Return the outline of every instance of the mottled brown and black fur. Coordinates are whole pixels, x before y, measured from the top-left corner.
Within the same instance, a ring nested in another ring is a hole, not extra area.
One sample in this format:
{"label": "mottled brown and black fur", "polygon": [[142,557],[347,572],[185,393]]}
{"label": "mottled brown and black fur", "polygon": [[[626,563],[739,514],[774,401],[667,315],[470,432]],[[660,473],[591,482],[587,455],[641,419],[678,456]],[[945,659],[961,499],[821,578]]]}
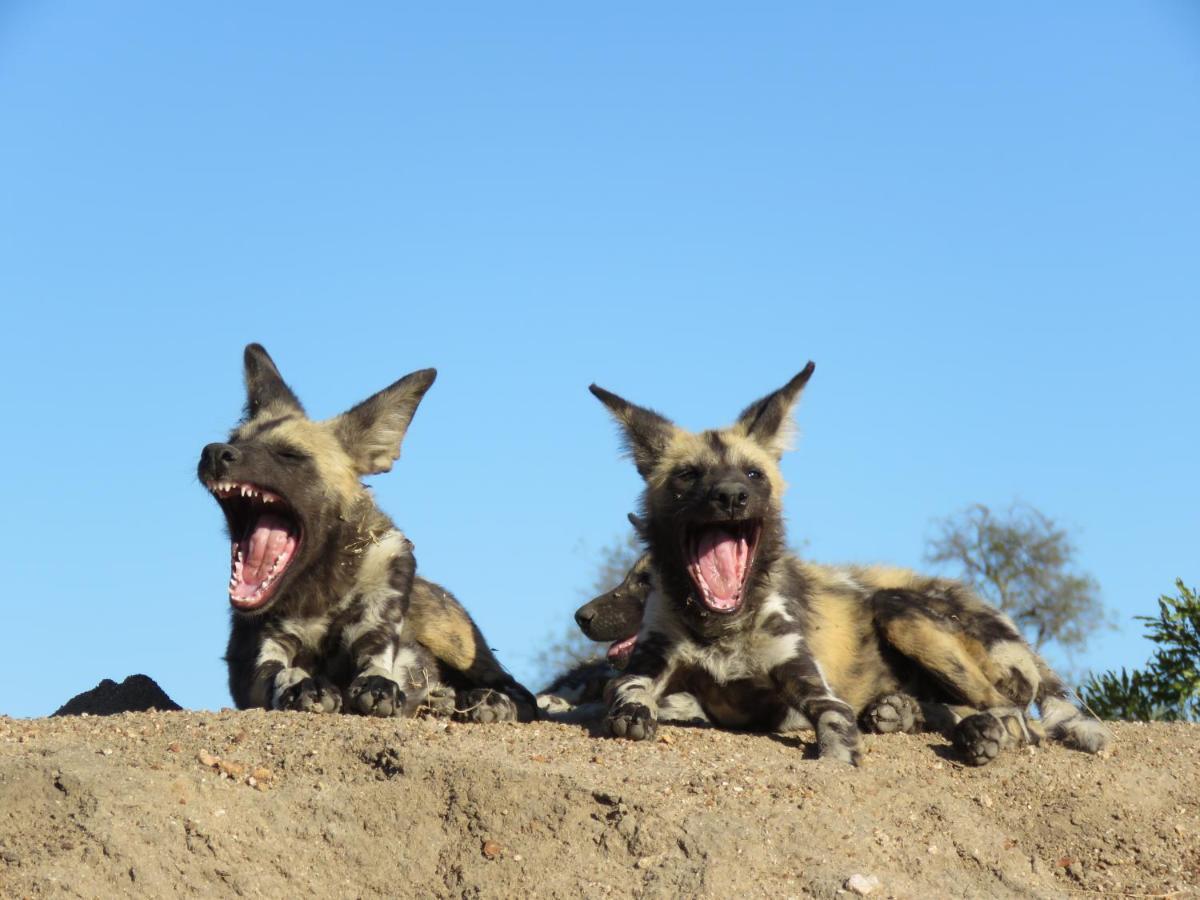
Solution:
{"label": "mottled brown and black fur", "polygon": [[[370,715],[408,715],[422,704],[448,711],[453,707],[477,721],[535,718],[534,698],[503,670],[467,612],[446,590],[417,576],[412,545],[377,506],[361,477],[390,470],[413,414],[437,374],[431,369],[416,371],[343,414],[322,422],[309,419],[264,349],[254,343],[245,350],[246,411],[226,441],[204,448],[197,475],[221,503],[233,542],[234,574],[231,578],[232,629],[226,653],[230,691],[237,706],[333,712],[342,709]],[[238,542],[266,515],[295,539],[295,548],[276,577],[274,569],[252,597],[234,598],[241,557]]]}
{"label": "mottled brown and black fur", "polygon": [[[1060,682],[1006,618],[959,583],[883,567],[831,567],[804,562],[786,550],[781,501],[784,485],[777,462],[788,443],[791,408],[813,369],[811,363],[786,386],[748,407],[730,428],[696,434],[682,430],[663,417],[594,386],[593,391],[617,418],[646,487],[642,497],[644,531],[658,588],[647,599],[644,620],[625,673],[616,680],[608,721],[614,735],[643,740],[654,733],[659,698],[682,690],[695,696],[713,722],[730,727],[772,731],[813,727],[821,756],[856,763],[859,754],[857,720],[878,731],[912,730],[924,724],[950,728],[957,746],[971,763],[987,763],[1003,746],[1037,739],[1025,720],[1025,707],[1037,700],[1049,735],[1093,753],[1107,742],[1102,726],[1078,713]],[[733,599],[714,595],[698,575],[696,548],[716,531],[750,546],[741,588]]]}

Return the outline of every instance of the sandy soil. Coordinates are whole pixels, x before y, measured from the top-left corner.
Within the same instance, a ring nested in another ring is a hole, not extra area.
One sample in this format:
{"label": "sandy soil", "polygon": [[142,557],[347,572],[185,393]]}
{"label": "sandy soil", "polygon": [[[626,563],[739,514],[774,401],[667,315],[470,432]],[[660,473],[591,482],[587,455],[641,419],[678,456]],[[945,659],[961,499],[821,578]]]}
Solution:
{"label": "sandy soil", "polygon": [[0,896],[47,896],[644,897],[853,897],[849,884],[876,897],[973,897],[1200,896],[1200,726],[1116,724],[1114,750],[1103,759],[1049,746],[1012,753],[986,769],[964,768],[937,736],[867,736],[865,764],[858,771],[814,760],[806,739],[665,726],[654,743],[636,744],[593,737],[586,727],[550,723],[486,725],[255,712],[149,712],[28,720],[0,718]]}

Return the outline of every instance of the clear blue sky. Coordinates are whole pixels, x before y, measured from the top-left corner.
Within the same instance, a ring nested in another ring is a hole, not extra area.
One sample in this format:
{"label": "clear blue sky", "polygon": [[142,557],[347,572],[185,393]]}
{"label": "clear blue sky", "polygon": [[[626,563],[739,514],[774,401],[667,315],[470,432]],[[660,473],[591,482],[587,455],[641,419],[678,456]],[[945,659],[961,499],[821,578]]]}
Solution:
{"label": "clear blue sky", "polygon": [[585,390],[592,380],[697,428],[727,423],[744,404],[817,361],[799,412],[803,441],[785,463],[792,535],[814,559],[919,564],[932,521],[973,502],[1029,501],[1069,527],[1123,628],[1094,640],[1082,666],[1139,665],[1150,651],[1134,622],[1179,575],[1196,584],[1200,507],[1197,340],[1200,322],[1200,14],[1191,3],[833,4],[86,4],[7,1],[0,6],[0,256],[3,515],[0,522],[6,580],[0,658],[0,713],[40,715],[101,679],[146,671],[186,707],[226,706],[227,550],[217,506],[193,478],[198,451],[231,427],[242,405],[240,355],[246,341],[263,341],[314,415],[332,415],[418,366],[441,372],[414,420],[399,467],[374,481],[380,501],[415,542],[420,571],[460,595],[517,676],[531,677],[537,642],[564,625],[593,576],[595,551],[621,534],[640,485],[604,410]]}

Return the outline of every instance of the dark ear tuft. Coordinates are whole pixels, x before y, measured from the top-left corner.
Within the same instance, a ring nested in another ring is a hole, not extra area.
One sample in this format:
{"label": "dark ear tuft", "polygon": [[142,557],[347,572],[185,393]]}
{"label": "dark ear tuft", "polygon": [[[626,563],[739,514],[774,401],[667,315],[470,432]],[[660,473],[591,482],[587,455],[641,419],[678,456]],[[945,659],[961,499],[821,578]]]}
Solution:
{"label": "dark ear tuft", "polygon": [[628,520],[634,529],[638,536],[644,539],[647,535],[647,522],[636,514],[631,512],[627,514]]}
{"label": "dark ear tuft", "polygon": [[739,416],[737,426],[743,433],[754,440],[778,458],[790,447],[794,428],[791,412],[797,397],[813,373],[816,365],[811,361],[783,387],[750,405]]}
{"label": "dark ear tuft", "polygon": [[623,430],[626,448],[632,457],[639,472],[643,478],[648,478],[657,462],[668,446],[675,429],[670,421],[656,412],[638,406],[592,383],[589,389],[612,413]]}
{"label": "dark ear tuft", "polygon": [[429,368],[413,372],[331,421],[335,434],[352,459],[359,474],[366,475],[389,471],[400,454],[401,444],[412,418],[422,398],[436,378],[436,369]]}
{"label": "dark ear tuft", "polygon": [[303,408],[296,396],[284,381],[278,369],[264,347],[257,343],[251,343],[244,349],[244,376],[247,396],[246,405],[246,417],[251,420],[266,408],[275,407],[279,412],[294,411],[303,414]]}

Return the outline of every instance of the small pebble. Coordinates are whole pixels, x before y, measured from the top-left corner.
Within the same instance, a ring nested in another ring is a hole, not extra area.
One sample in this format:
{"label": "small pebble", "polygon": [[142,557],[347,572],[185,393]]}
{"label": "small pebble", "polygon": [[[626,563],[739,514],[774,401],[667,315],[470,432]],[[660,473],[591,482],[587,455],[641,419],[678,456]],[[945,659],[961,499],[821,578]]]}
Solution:
{"label": "small pebble", "polygon": [[857,873],[850,876],[844,884],[844,888],[859,896],[866,896],[879,889],[881,885],[879,878],[873,875],[869,876]]}

